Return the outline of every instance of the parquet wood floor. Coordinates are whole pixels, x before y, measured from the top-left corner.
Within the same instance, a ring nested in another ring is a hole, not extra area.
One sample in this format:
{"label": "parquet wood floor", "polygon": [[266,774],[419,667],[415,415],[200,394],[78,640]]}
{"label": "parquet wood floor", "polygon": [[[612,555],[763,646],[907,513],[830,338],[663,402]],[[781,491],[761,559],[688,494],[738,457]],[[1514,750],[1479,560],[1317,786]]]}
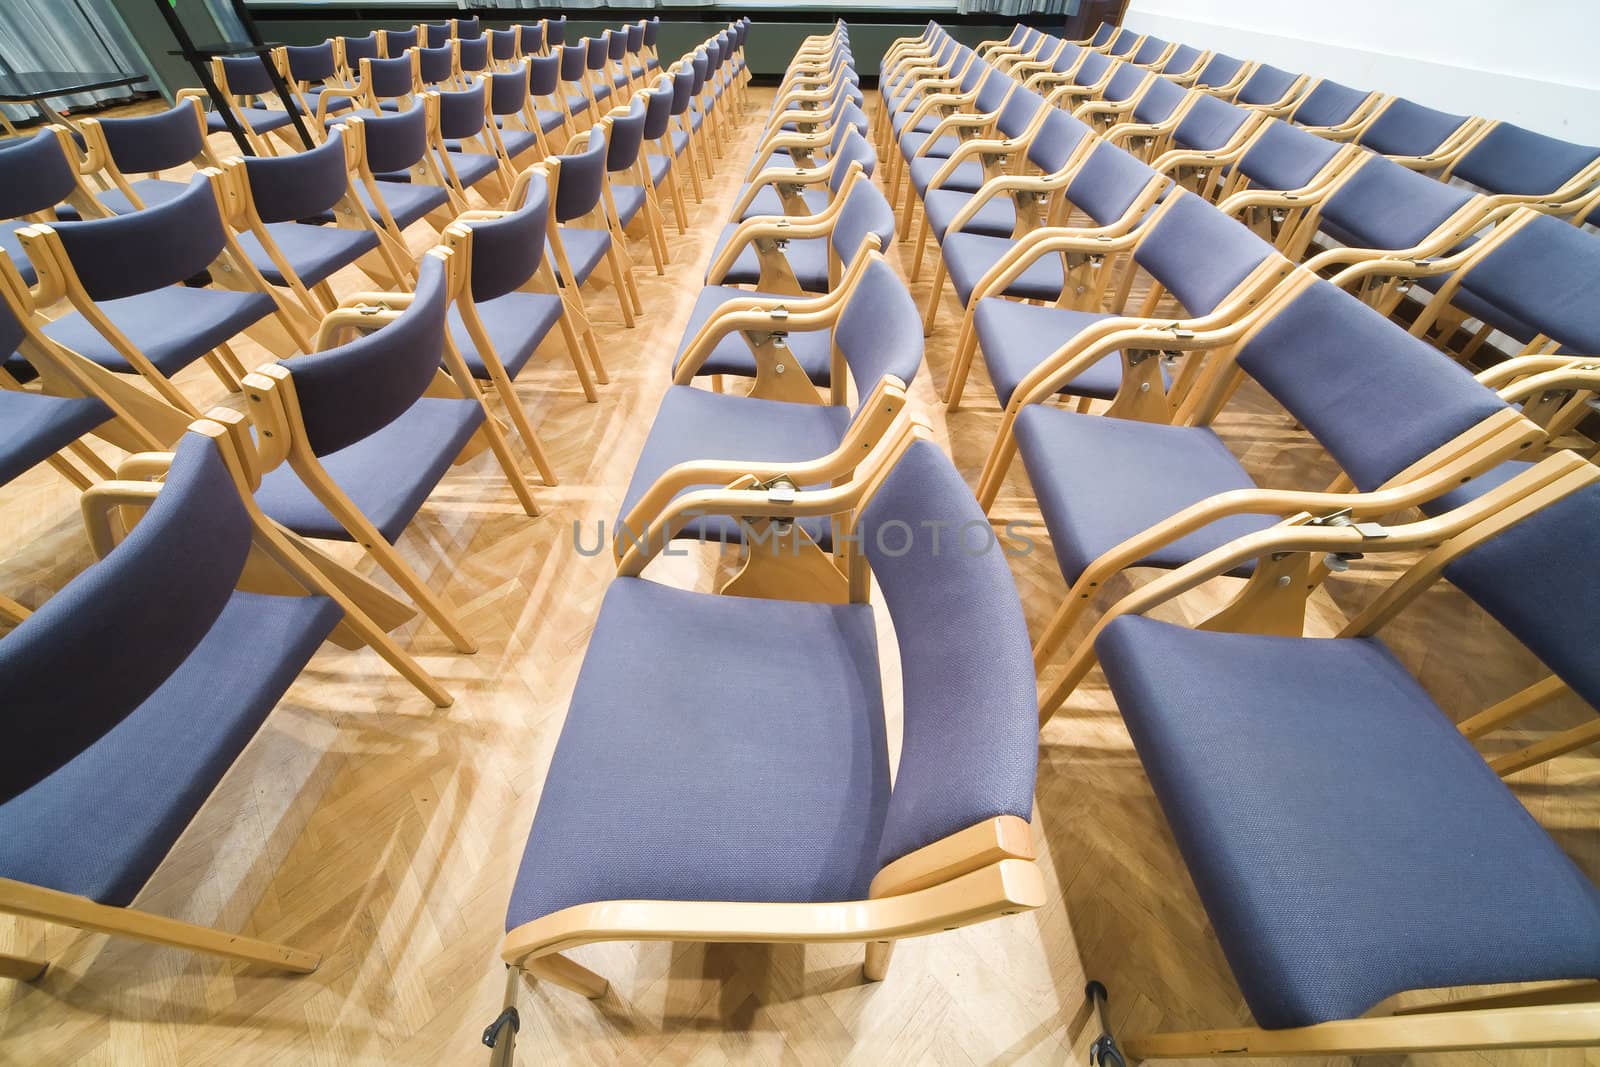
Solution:
{"label": "parquet wood floor", "polygon": [[[0,1064],[448,1065],[484,1062],[477,1035],[498,1011],[506,978],[495,957],[509,888],[610,567],[575,551],[572,524],[611,520],[667,378],[667,369],[756,132],[742,129],[684,238],[668,228],[672,266],[658,278],[641,242],[632,249],[646,313],[635,331],[622,329],[609,293],[590,299],[613,382],[586,405],[560,350],[543,353],[518,385],[562,482],[536,491],[545,513],[523,517],[488,453],[449,473],[399,546],[480,641],[477,655],[457,656],[433,627],[413,622],[399,636],[458,699],[438,713],[369,652],[320,651],[137,900],[141,908],[323,952],[321,969],[305,978],[268,974],[192,954],[0,919],[0,947],[48,957],[53,966],[37,985],[0,981]],[[599,1003],[531,983],[522,992],[522,1064],[917,1063],[1082,1063],[1095,1032],[1082,992],[1087,974],[1107,983],[1122,1031],[1242,1023],[1249,1017],[1098,673],[1042,735],[1035,829],[1051,902],[1037,912],[901,945],[885,983],[863,984],[859,948],[613,944],[574,954],[613,983]],[[1447,709],[1464,716],[1537,677],[1536,662],[1456,592],[1429,594],[1388,636]],[[90,562],[73,490],[46,467],[0,489],[0,590],[35,606]],[[1575,753],[1514,778],[1516,792],[1592,877],[1600,877],[1600,791],[1594,753]],[[1261,394],[1244,389],[1218,426],[1265,484],[1321,486],[1331,462]],[[912,396],[973,481],[999,419],[981,370],[962,410],[947,417],[926,374]],[[1031,627],[1041,628],[1065,589],[1040,527],[1039,552],[1012,562]],[[1371,590],[1352,573],[1316,600],[1313,627],[1324,633]],[[1416,1057],[1440,1065],[1600,1063],[1599,1054]],[[929,367],[942,383],[960,316],[947,289],[940,327],[928,340]],[[692,556],[652,572],[661,579],[709,587],[710,565]],[[1497,745],[1583,720],[1581,707],[1556,707]],[[1001,496],[1007,516],[1038,518],[1020,475]],[[179,377],[198,400],[227,401],[203,368]],[[886,616],[879,613],[894,717],[899,681]],[[1197,616],[1223,592],[1204,590],[1186,610]],[[334,279],[338,292],[367,286],[351,273]],[[247,366],[266,359],[259,348],[238,346]]]}

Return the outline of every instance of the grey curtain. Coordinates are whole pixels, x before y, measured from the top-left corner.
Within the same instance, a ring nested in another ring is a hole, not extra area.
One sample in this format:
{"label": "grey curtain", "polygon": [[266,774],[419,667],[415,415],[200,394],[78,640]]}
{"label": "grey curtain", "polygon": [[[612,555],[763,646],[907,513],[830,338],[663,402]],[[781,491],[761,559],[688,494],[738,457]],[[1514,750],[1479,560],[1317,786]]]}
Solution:
{"label": "grey curtain", "polygon": [[[60,70],[94,72],[118,70],[130,73],[148,72],[143,56],[109,0],[3,0],[0,4],[0,71]],[[54,99],[50,103],[58,109],[83,106],[132,96],[131,88],[118,88]],[[37,111],[26,105],[4,105],[6,115],[13,120],[36,117]]]}
{"label": "grey curtain", "polygon": [[[549,9],[588,10],[603,9],[611,5],[608,0],[477,0],[475,5],[498,9]],[[663,0],[618,0],[617,6],[636,8],[647,8],[663,6]],[[693,0],[694,4],[701,5],[703,0]]]}

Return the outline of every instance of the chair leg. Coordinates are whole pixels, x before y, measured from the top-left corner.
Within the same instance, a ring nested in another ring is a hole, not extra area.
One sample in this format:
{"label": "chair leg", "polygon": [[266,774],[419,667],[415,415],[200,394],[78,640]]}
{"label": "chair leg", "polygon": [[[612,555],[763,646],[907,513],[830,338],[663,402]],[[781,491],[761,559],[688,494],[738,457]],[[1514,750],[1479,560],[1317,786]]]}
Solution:
{"label": "chair leg", "polygon": [[46,462],[51,466],[64,478],[80,491],[85,491],[93,485],[93,480],[86,475],[64,456],[60,454],[54,454],[46,458]]}
{"label": "chair leg", "polygon": [[877,941],[866,944],[865,960],[863,972],[865,979],[869,981],[881,981],[886,977],[892,958],[893,951],[896,943],[892,941]]}
{"label": "chair leg", "polygon": [[538,978],[571,990],[591,999],[597,999],[605,995],[609,987],[607,980],[560,954],[549,954],[523,963],[523,969]]}
{"label": "chair leg", "polygon": [[693,135],[686,138],[683,154],[687,159],[688,168],[694,197],[697,204],[704,203],[704,197],[697,154],[695,150]]}
{"label": "chair leg", "polygon": [[676,160],[667,171],[666,178],[672,200],[676,223],[680,236],[687,234],[687,211],[680,184],[676,171]]}
{"label": "chair leg", "polygon": [[0,879],[0,912],[61,924],[99,933],[124,936],[150,942],[268,966],[297,973],[311,973],[321,961],[318,954],[128,908],[108,906],[77,895],[7,879]]}
{"label": "chair leg", "polygon": [[444,632],[458,652],[469,654],[477,652],[476,643],[467,635],[453,615],[427,586],[393,546],[362,516],[362,523],[366,528],[359,538],[382,568],[413,600],[430,619]]}
{"label": "chair leg", "polygon": [[954,411],[959,407],[977,348],[977,341],[972,316],[969,315],[963,325],[963,329],[958,340],[946,390],[946,403],[949,410]]}
{"label": "chair leg", "polygon": [[[578,331],[582,336],[584,348],[594,369],[595,381],[602,385],[609,384],[609,378],[602,363],[592,325],[581,290],[576,285],[562,288],[562,293],[568,300],[568,307],[578,318]],[[578,358],[578,350],[574,348],[574,359]],[[586,394],[592,390],[586,390]]]}
{"label": "chair leg", "polygon": [[31,611],[10,597],[0,594],[0,621],[10,625],[18,625],[31,615]]}
{"label": "chair leg", "polygon": [[924,317],[924,334],[931,334],[935,323],[942,294],[942,290],[946,272],[945,265],[941,255],[936,264],[931,288],[929,293],[928,304]]}
{"label": "chair leg", "polygon": [[545,485],[553,486],[558,483],[541,441],[528,419],[514,390],[514,384],[507,379],[502,382],[497,379],[495,383],[496,391],[500,393],[513,425],[526,448]]}
{"label": "chair leg", "polygon": [[918,234],[910,279],[913,283],[920,279],[921,268],[928,240],[931,234],[931,225],[925,212],[924,212]]}
{"label": "chair leg", "polygon": [[[487,436],[490,447],[526,514],[531,517],[536,517],[540,510],[520,471],[503,430],[498,421],[485,405],[485,419],[479,430]],[[516,399],[514,395],[508,398],[508,406],[516,407]]]}
{"label": "chair leg", "polygon": [[42,977],[48,968],[48,962],[31,958],[0,953],[0,977],[25,982],[35,981]]}

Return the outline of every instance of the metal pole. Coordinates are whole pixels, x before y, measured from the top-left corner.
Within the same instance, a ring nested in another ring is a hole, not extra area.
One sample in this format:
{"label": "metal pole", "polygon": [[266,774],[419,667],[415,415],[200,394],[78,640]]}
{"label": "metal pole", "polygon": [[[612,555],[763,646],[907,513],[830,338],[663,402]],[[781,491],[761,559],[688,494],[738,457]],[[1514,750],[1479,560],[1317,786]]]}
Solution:
{"label": "metal pole", "polygon": [[189,62],[223,120],[226,127],[243,153],[249,155],[256,155],[233,109],[223,97],[207,65],[200,60],[193,41],[171,4],[166,0],[152,0],[173,33],[180,47],[180,54]]}
{"label": "metal pole", "polygon": [[[265,53],[259,53],[266,66],[271,80],[291,118],[292,123],[305,148],[309,150],[314,147],[314,143],[305,125],[293,95],[290,91],[282,74]],[[243,0],[232,0],[232,5],[251,42],[258,47],[265,47],[259,31]]]}

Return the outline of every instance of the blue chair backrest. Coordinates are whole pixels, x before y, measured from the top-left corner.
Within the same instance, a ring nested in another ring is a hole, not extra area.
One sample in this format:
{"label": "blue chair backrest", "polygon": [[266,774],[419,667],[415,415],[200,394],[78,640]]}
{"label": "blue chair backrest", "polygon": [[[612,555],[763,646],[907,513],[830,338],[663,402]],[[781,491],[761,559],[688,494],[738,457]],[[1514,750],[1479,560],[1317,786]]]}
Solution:
{"label": "blue chair backrest", "polygon": [[1055,173],[1061,169],[1084,138],[1092,132],[1088,126],[1065,110],[1052,107],[1047,113],[1043,123],[1026,150],[1028,160],[1046,174]]}
{"label": "blue chair backrest", "polygon": [[1600,236],[1543,213],[1529,221],[1462,275],[1462,287],[1557,341],[1565,351],[1583,354],[1600,354]]}
{"label": "blue chair backrest", "polygon": [[1099,225],[1108,225],[1124,216],[1156,173],[1150,168],[1126,152],[1108,142],[1095,146],[1079,171],[1068,185],[1066,195],[1069,201],[1087,214]]}
{"label": "blue chair backrest", "polygon": [[563,14],[558,19],[550,20],[545,20],[543,24],[545,33],[549,42],[552,46],[565,45],[567,16]]}
{"label": "blue chair backrest", "polygon": [[488,75],[490,111],[497,116],[505,116],[519,113],[527,102],[530,94],[530,70],[526,61],[522,61],[509,71],[493,72]]}
{"label": "blue chair backrest", "polygon": [[1198,48],[1185,44],[1180,44],[1174,51],[1162,68],[1163,71],[1181,73],[1190,70],[1200,58],[1202,53]]}
{"label": "blue chair backrest", "polygon": [[1073,68],[1083,50],[1080,46],[1068,43],[1057,52],[1051,64],[1051,71],[1055,73],[1065,73]]}
{"label": "blue chair backrest", "polygon": [[607,44],[607,54],[609,59],[614,62],[622,61],[626,57],[627,34],[608,30],[603,36]]}
{"label": "blue chair backrest", "polygon": [[366,158],[371,170],[376,173],[391,173],[407,170],[423,158],[427,151],[427,118],[423,108],[415,107],[407,111],[375,117],[362,117]]}
{"label": "blue chair backrest", "polygon": [[297,82],[320,83],[332,78],[337,72],[335,45],[331,39],[318,44],[306,46],[286,46],[285,50],[290,79]]}
{"label": "blue chair backrest", "polygon": [[472,231],[472,256],[470,266],[470,286],[474,302],[485,302],[519,289],[538,271],[543,259],[549,211],[548,185],[541,177],[534,175],[529,182],[522,206],[496,219],[461,222]]}
{"label": "blue chair backrest", "polygon": [[486,107],[488,83],[480,77],[468,89],[438,91],[439,103],[438,121],[440,136],[450,139],[469,138],[482,132],[486,124]]}
{"label": "blue chair backrest", "polygon": [[340,37],[346,66],[353,71],[357,69],[361,59],[376,59],[380,57],[380,45],[377,32],[374,31],[363,37]]}
{"label": "blue chair backrest", "polygon": [[671,75],[673,88],[671,108],[671,115],[680,115],[686,113],[689,107],[691,99],[694,94],[693,89],[695,74],[691,68],[684,68]]}
{"label": "blue chair backrest", "polygon": [[1186,91],[1175,83],[1164,78],[1157,77],[1152,80],[1149,87],[1140,98],[1133,110],[1133,120],[1142,123],[1160,123],[1170,118],[1181,104],[1187,95]]}
{"label": "blue chair backrest", "polygon": [[1239,352],[1237,362],[1323,445],[1361,491],[1370,491],[1507,405],[1449,356],[1330,283],[1318,280],[1276,313]]}
{"label": "blue chair backrest", "polygon": [[575,83],[581,81],[587,69],[587,46],[580,42],[575,44],[561,46],[560,80],[565,83]]}
{"label": "blue chair backrest", "polygon": [[860,162],[866,175],[870,177],[875,169],[876,161],[876,152],[858,130],[852,126],[846,128],[838,150],[832,156],[838,160],[829,178],[829,185],[832,191],[837,192],[847,176],[851,162]]}
{"label": "blue chair backrest", "polygon": [[1110,41],[1114,35],[1118,32],[1118,28],[1108,23],[1103,22],[1091,40],[1091,45],[1096,48],[1102,46]]}
{"label": "blue chair backrest", "polygon": [[1073,75],[1072,82],[1080,86],[1090,86],[1098,84],[1109,72],[1115,60],[1099,52],[1090,52]]}
{"label": "blue chair backrest", "polygon": [[0,218],[17,218],[53,208],[72,194],[76,186],[76,167],[66,156],[56,134],[48,128],[28,138],[0,143]]}
{"label": "blue chair backrest", "polygon": [[609,31],[605,31],[601,36],[588,38],[586,45],[586,70],[591,71],[599,71],[604,69],[609,51]]}
{"label": "blue chair backrest", "polygon": [[1124,62],[1118,68],[1105,88],[1102,99],[1108,102],[1119,103],[1130,99],[1144,83],[1151,72]]}
{"label": "blue chair backrest", "polygon": [[1234,136],[1251,116],[1251,112],[1212,96],[1201,94],[1172,133],[1174,148],[1196,151],[1213,151],[1221,148]]}
{"label": "blue chair backrest", "polygon": [[[849,369],[860,399],[864,401],[884,377],[893,376],[908,385],[913,381],[923,359],[924,345],[918,310],[908,290],[885,260],[875,259],[868,266],[835,325],[833,339]],[[856,189],[871,188],[867,183],[859,183]]]}
{"label": "blue chair backrest", "polygon": [[0,747],[0,802],[9,801],[48,776],[109,731],[149,698],[195,651],[229,601],[249,553],[252,526],[229,473],[211,440],[188,434],[179,443],[166,482],[142,519],[118,546],[56,594],[0,642],[0,678],[8,743]]}
{"label": "blue chair backrest", "polygon": [[1128,27],[1123,27],[1118,36],[1107,50],[1109,55],[1121,58],[1126,58],[1138,41],[1140,35]]}
{"label": "blue chair backrest", "polygon": [[1395,98],[1360,136],[1358,142],[1381,154],[1395,156],[1421,156],[1433,153],[1467,120],[1466,116],[1456,115],[1425,107],[1403,98]]}
{"label": "blue chair backrest", "polygon": [[895,229],[894,212],[884,195],[869,181],[857,181],[850,191],[829,237],[831,247],[842,263],[849,264],[869,236],[877,236],[879,250],[891,248]]}
{"label": "blue chair backrest", "polygon": [[1168,48],[1169,42],[1154,36],[1148,36],[1135,52],[1131,60],[1135,64],[1144,65],[1152,63]]}
{"label": "blue chair backrest", "polygon": [[420,43],[418,30],[414,28],[409,30],[389,30],[384,33],[385,52],[388,57],[397,57],[407,50],[417,47]]}
{"label": "blue chair backrest", "polygon": [[1249,150],[1240,160],[1239,169],[1256,188],[1284,191],[1302,188],[1323,170],[1339,150],[1338,144],[1277,119],[1270,119]]}
{"label": "blue chair backrest", "polygon": [[277,156],[251,156],[243,158],[252,200],[260,220],[265,223],[287,222],[319,216],[333,208],[349,189],[349,182],[342,128],[334,127],[323,144],[302,152]]}
{"label": "blue chair backrest", "polygon": [[[541,24],[520,24],[517,28],[521,55],[530,56],[543,50],[545,42],[545,27]],[[551,44],[560,44],[561,42],[552,39]]]}
{"label": "blue chair backrest", "polygon": [[[16,352],[25,335],[23,324],[13,312],[9,302],[0,301],[0,364],[4,363],[6,357]],[[0,249],[0,274],[16,268],[10,263],[10,257]]]}
{"label": "blue chair backrest", "polygon": [[489,42],[485,36],[470,37],[457,40],[457,53],[459,67],[465,72],[473,73],[485,71],[489,65]]}
{"label": "blue chair backrest", "polygon": [[602,194],[607,154],[607,146],[603,131],[597,128],[590,131],[588,144],[581,153],[556,156],[560,161],[559,179],[554,207],[557,222],[566,222],[588,213],[599,203]]}
{"label": "blue chair backrest", "polygon": [[1596,608],[1600,603],[1600,571],[1593,548],[1594,532],[1600,528],[1600,486],[1589,486],[1535,513],[1447,565],[1443,573],[1529,649],[1592,708],[1600,708],[1600,656],[1594,655],[1593,628]]}
{"label": "blue chair backrest", "polygon": [[1018,86],[1011,94],[1002,108],[997,121],[997,129],[1003,137],[1009,138],[1016,137],[1025,132],[1029,124],[1044,105],[1044,99],[1026,88]]}
{"label": "blue chair backrest", "polygon": [[266,94],[274,91],[272,79],[264,58],[258,55],[245,56],[219,57],[229,92],[241,95]]}
{"label": "blue chair backrest", "polygon": [[1014,80],[999,71],[986,65],[988,73],[978,90],[974,108],[977,113],[988,114],[1000,109],[1013,88],[1019,88]]}
{"label": "blue chair backrest", "polygon": [[497,62],[508,62],[517,56],[518,33],[514,27],[504,30],[490,29],[487,33],[491,57]]}
{"label": "blue chair backrest", "polygon": [[391,58],[367,60],[363,65],[367,86],[373,95],[380,99],[398,99],[412,94],[416,89],[413,61],[409,55],[402,54]]}
{"label": "blue chair backrest", "polygon": [[1417,245],[1474,196],[1470,190],[1443,183],[1376,154],[1360,161],[1360,168],[1324,203],[1321,217],[1335,227],[1341,240],[1356,247],[1397,250]]}
{"label": "blue chair backrest", "polygon": [[646,140],[653,142],[667,133],[670,125],[674,95],[674,88],[672,80],[663,74],[649,91],[643,128],[643,135]]}
{"label": "blue chair backrest", "polygon": [[1336,126],[1349,121],[1363,101],[1371,94],[1367,91],[1351,88],[1324,78],[1297,104],[1291,115],[1291,121],[1306,126]]}
{"label": "blue chair backrest", "polygon": [[423,256],[414,298],[395,320],[372,333],[335,348],[282,361],[279,365],[291,372],[309,447],[315,455],[324,456],[364,439],[393,422],[420,399],[434,379],[441,364],[449,295],[445,266],[434,256]]}
{"label": "blue chair backrest", "polygon": [[637,96],[629,103],[627,114],[611,116],[610,137],[606,164],[608,172],[618,172],[633,167],[637,162],[642,147],[646,107],[645,101]]}
{"label": "blue chair backrest", "polygon": [[902,745],[878,854],[882,866],[946,836],[999,815],[1031,818],[1037,759],[1037,703],[1028,632],[1008,566],[981,509],[950,460],[930,441],[914,441],[861,513],[862,546],[892,619],[900,654],[904,712]]}
{"label": "blue chair backrest", "polygon": [[123,298],[182,283],[205,270],[223,251],[226,241],[224,226],[210,180],[198,174],[184,192],[162,204],[110,218],[51,223],[86,292],[96,302]]}
{"label": "blue chair backrest", "polygon": [[553,54],[531,56],[527,61],[529,65],[529,95],[535,97],[548,97],[556,93],[559,88],[561,77],[560,70],[563,59],[562,54]]}
{"label": "blue chair backrest", "polygon": [[1524,196],[1538,196],[1552,193],[1600,156],[1600,149],[1568,142],[1534,132],[1510,123],[1499,122],[1458,163],[1452,174],[1491,193]]}
{"label": "blue chair backrest", "polygon": [[1240,103],[1251,105],[1271,104],[1280,100],[1299,76],[1290,72],[1268,65],[1262,65],[1254,71],[1242,86],[1236,99]]}
{"label": "blue chair backrest", "polygon": [[1236,76],[1244,65],[1244,61],[1222,53],[1216,53],[1206,64],[1197,76],[1196,87],[1216,87],[1228,84]]}
{"label": "blue chair backrest", "polygon": [[195,159],[204,149],[204,132],[191,104],[185,102],[167,111],[151,115],[100,120],[99,126],[115,166],[126,174],[149,173],[183,165]]}
{"label": "blue chair backrest", "polygon": [[1134,259],[1176,297],[1192,317],[1209,313],[1275,251],[1251,231],[1197,195],[1174,190],[1175,199],[1134,252]]}
{"label": "blue chair backrest", "polygon": [[437,85],[446,82],[453,76],[455,61],[455,48],[448,40],[445,44],[431,48],[418,48],[418,75],[423,85]]}

